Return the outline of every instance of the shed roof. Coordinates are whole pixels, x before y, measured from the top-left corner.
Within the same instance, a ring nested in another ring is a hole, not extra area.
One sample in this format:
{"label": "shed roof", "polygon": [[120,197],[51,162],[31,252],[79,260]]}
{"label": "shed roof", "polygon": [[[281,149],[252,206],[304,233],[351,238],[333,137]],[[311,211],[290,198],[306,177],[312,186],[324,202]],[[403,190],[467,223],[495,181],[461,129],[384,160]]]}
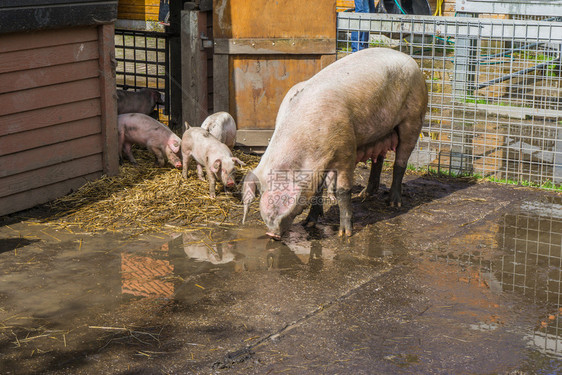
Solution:
{"label": "shed roof", "polygon": [[68,27],[90,25],[102,24],[114,22],[117,18],[117,8],[118,0],[4,0],[0,2],[0,33],[6,33],[28,31]]}

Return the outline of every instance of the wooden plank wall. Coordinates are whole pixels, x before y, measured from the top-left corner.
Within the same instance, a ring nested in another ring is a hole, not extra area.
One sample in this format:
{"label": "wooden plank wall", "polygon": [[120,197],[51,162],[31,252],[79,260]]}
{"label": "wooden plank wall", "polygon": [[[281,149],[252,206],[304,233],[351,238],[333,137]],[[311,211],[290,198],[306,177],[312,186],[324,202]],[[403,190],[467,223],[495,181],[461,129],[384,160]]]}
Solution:
{"label": "wooden plank wall", "polygon": [[[113,25],[98,26],[2,35],[0,46],[0,138],[0,216],[38,205],[66,194],[90,180],[100,177],[102,173],[115,174],[118,169],[116,153],[116,126],[110,122],[116,122],[115,99],[111,93],[115,90],[114,75],[111,69],[110,56],[106,56],[112,46]],[[115,149],[107,151],[106,143]],[[103,38],[106,44],[109,36],[111,45],[104,45]]]}
{"label": "wooden plank wall", "polygon": [[160,0],[120,0],[118,4],[118,19],[129,19],[133,20],[154,21],[158,21],[159,12]]}
{"label": "wooden plank wall", "polygon": [[279,106],[288,90],[295,84],[308,79],[317,72],[335,60],[336,20],[336,0],[328,0],[313,2],[304,2],[297,0],[268,1],[264,0],[250,3],[243,0],[214,1],[213,31],[214,41],[214,107],[215,111],[226,110],[233,116],[240,131],[239,143],[249,145],[250,141],[243,137],[244,131],[272,131]]}

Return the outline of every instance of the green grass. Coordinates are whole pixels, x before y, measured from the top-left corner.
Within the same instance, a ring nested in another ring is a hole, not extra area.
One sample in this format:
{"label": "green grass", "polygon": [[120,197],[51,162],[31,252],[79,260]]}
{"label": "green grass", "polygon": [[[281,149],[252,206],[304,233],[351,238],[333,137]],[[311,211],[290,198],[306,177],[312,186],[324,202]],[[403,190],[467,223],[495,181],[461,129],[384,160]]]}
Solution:
{"label": "green grass", "polygon": [[409,164],[407,168],[409,170],[418,173],[425,173],[429,175],[442,177],[463,178],[468,178],[473,179],[476,181],[488,181],[496,183],[504,184],[537,188],[552,190],[559,192],[562,192],[562,185],[555,185],[552,181],[548,180],[540,184],[526,180],[519,181],[491,176],[486,176],[476,173],[469,173],[465,172],[461,173],[453,171],[439,170],[429,167],[417,167]]}

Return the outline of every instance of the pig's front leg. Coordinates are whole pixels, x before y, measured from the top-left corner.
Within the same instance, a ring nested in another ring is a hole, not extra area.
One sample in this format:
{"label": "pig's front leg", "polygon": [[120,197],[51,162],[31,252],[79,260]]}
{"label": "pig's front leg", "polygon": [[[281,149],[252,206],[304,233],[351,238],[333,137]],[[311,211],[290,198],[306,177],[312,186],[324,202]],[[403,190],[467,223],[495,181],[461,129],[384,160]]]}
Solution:
{"label": "pig's front leg", "polygon": [[[203,166],[201,164],[197,164],[197,172],[199,180],[204,181],[205,181],[203,169]],[[209,174],[209,171],[206,172]]]}
{"label": "pig's front leg", "polygon": [[216,196],[216,178],[215,174],[211,171],[209,167],[207,166],[206,170],[207,174],[207,177],[209,181],[209,193],[210,197],[214,199]]}
{"label": "pig's front leg", "polygon": [[155,163],[161,167],[162,167],[165,165],[165,161],[166,161],[164,153],[162,152],[160,148],[156,147],[151,147],[151,151],[154,153],[155,157]]}
{"label": "pig's front leg", "polygon": [[351,190],[353,179],[353,168],[351,168],[351,172],[349,170],[339,170],[337,176],[337,182],[336,197],[340,212],[340,217],[339,236],[352,236],[352,218],[351,195]]}

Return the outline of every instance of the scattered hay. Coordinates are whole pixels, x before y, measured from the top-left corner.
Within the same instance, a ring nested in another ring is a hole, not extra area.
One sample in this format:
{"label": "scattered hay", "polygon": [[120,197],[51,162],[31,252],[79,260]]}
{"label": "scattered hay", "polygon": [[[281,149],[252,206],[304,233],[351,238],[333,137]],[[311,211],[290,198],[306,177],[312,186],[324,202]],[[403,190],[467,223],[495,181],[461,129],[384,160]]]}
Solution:
{"label": "scattered hay", "polygon": [[148,151],[135,149],[135,157],[140,165],[136,168],[126,161],[121,167],[119,175],[110,177],[105,176],[95,181],[89,182],[72,194],[53,201],[49,206],[56,213],[48,219],[52,224],[63,227],[74,226],[89,232],[102,231],[117,231],[126,230],[138,234],[150,231],[163,231],[163,227],[173,228],[206,224],[210,222],[228,222],[240,216],[240,211],[233,215],[233,209],[240,209],[240,183],[247,172],[257,166],[260,158],[235,150],[234,154],[247,164],[239,169],[236,180],[238,184],[234,192],[225,193],[221,183],[217,183],[217,196],[214,200],[209,197],[208,182],[199,180],[192,160],[187,180],[182,177],[181,170],[173,169],[168,166],[162,168],[154,165],[154,158]]}

